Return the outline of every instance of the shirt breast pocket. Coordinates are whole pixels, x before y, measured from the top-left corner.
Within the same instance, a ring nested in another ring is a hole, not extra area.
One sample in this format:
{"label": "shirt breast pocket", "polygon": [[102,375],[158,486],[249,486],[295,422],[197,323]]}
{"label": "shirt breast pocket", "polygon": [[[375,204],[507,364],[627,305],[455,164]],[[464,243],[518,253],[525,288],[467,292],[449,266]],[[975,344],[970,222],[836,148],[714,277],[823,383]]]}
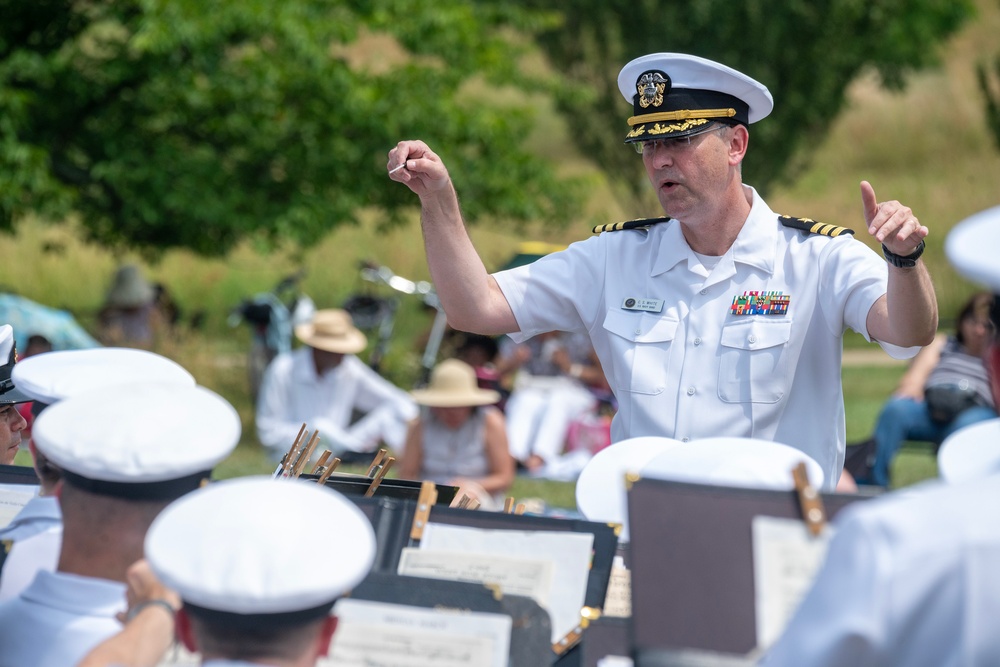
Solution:
{"label": "shirt breast pocket", "polygon": [[613,373],[615,389],[642,394],[658,394],[664,391],[667,381],[667,368],[679,320],[647,314],[614,310],[608,312],[604,324],[605,330],[610,333],[609,340],[611,345],[614,365]]}
{"label": "shirt breast pocket", "polygon": [[723,327],[720,350],[719,398],[726,403],[776,403],[783,397],[788,385],[789,362],[788,343],[790,339],[792,321],[788,320],[773,322],[758,320],[749,320],[727,324]]}

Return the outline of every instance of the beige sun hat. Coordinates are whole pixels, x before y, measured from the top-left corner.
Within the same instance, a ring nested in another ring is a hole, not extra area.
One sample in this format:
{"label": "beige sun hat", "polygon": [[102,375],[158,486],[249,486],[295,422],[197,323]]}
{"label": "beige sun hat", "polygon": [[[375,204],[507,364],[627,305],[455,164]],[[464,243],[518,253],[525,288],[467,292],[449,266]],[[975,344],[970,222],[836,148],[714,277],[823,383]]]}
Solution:
{"label": "beige sun hat", "polygon": [[316,312],[311,322],[295,326],[295,333],[298,339],[308,346],[333,353],[354,354],[363,351],[367,345],[367,340],[364,334],[355,327],[349,314],[341,309],[324,309]]}
{"label": "beige sun hat", "polygon": [[410,394],[418,404],[433,407],[469,407],[496,404],[500,399],[500,392],[479,388],[475,372],[471,365],[456,359],[447,359],[436,366],[432,372],[429,386],[424,389],[413,390]]}

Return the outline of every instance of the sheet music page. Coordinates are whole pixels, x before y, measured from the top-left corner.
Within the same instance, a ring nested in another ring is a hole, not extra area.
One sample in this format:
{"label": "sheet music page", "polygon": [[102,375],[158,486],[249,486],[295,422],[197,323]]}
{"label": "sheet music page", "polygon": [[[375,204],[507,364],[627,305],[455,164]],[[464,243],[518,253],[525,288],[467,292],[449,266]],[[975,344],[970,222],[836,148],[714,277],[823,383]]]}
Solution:
{"label": "sheet music page", "polygon": [[591,563],[594,536],[589,533],[546,531],[521,531],[482,529],[428,522],[419,549],[471,553],[492,556],[507,556],[525,559],[544,559],[552,563],[552,582],[548,596],[549,604],[544,606],[551,616],[553,644],[574,630],[580,621],[580,613],[584,603]]}
{"label": "sheet music page", "polygon": [[603,616],[624,618],[631,617],[631,574],[625,565],[624,560],[621,556],[615,556],[603,609]]}
{"label": "sheet music page", "polygon": [[28,485],[0,484],[0,528],[7,527],[15,517],[28,502],[30,500],[37,495],[39,488],[37,485]]}
{"label": "sheet music page", "polygon": [[503,593],[530,597],[546,608],[552,584],[553,563],[548,560],[423,549],[410,547],[402,550],[397,574],[457,581],[497,584]]}
{"label": "sheet music page", "polygon": [[833,530],[828,524],[819,536],[812,537],[803,521],[765,516],[755,516],[752,523],[752,532],[757,644],[759,648],[765,648],[777,639],[798,607],[802,598],[811,586],[817,571],[824,560]]}
{"label": "sheet music page", "polygon": [[345,667],[507,667],[512,619],[507,615],[476,612],[459,612],[413,607],[361,600],[343,599],[335,603],[334,614],[339,618],[328,658],[320,661],[319,665]]}

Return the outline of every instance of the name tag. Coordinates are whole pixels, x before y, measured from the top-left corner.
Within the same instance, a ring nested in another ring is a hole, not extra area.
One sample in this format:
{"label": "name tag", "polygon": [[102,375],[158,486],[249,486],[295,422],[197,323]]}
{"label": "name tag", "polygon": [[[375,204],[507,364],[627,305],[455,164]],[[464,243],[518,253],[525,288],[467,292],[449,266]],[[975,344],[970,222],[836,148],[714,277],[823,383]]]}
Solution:
{"label": "name tag", "polygon": [[663,304],[663,300],[655,299],[648,299],[627,297],[622,301],[622,308],[626,310],[653,312],[658,313],[662,311]]}

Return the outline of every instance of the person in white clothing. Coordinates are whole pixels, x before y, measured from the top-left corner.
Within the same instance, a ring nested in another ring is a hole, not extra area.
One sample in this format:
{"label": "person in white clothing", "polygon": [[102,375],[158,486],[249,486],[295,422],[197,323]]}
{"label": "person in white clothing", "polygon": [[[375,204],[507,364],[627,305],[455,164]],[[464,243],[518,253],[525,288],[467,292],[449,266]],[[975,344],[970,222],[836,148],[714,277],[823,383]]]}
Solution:
{"label": "person in white clothing", "polygon": [[21,443],[21,434],[27,426],[27,422],[18,411],[17,405],[27,402],[31,399],[17,389],[11,377],[17,358],[13,328],[9,325],[1,325],[0,330],[0,464],[11,466]]}
{"label": "person in white clothing", "polygon": [[[947,484],[936,481],[854,505],[839,516],[826,559],[811,588],[780,637],[760,662],[768,667],[782,667],[786,665],[881,667],[924,665],[939,667],[1000,664],[1000,635],[995,628],[1000,613],[1000,577],[996,576],[1000,555],[1000,420],[991,420],[956,431],[941,450],[951,447],[951,439],[975,438],[956,449],[977,460],[966,466],[977,473]],[[1000,322],[1000,265],[994,256],[1000,244],[1000,206],[961,222],[949,235],[946,251],[953,265],[971,279],[987,283],[995,294],[991,312],[993,335],[989,357],[994,402],[1000,409],[1000,341],[995,334]]]}
{"label": "person in white clothing", "polygon": [[443,161],[422,141],[402,141],[388,153],[389,178],[404,183],[420,197],[424,239],[430,271],[451,325],[479,333],[509,333],[517,342],[552,329],[588,333],[619,404],[612,425],[612,441],[647,435],[687,440],[717,436],[752,437],[796,446],[823,466],[828,490],[834,488],[843,467],[846,439],[841,381],[842,334],[850,328],[879,343],[895,356],[910,356],[934,338],[938,308],[930,278],[920,258],[928,232],[909,208],[896,201],[879,202],[869,182],[860,183],[865,230],[881,243],[888,264],[843,228],[775,214],[752,187],[742,184],[741,165],[749,145],[749,125],[769,115],[774,103],[765,85],[722,64],[685,54],[655,53],[629,62],[617,77],[621,93],[633,105],[626,142],[637,148],[666,217],[604,226],[604,233],[526,265],[489,276],[465,229],[455,189]]}
{"label": "person in white clothing", "polygon": [[35,422],[32,435],[35,445],[62,470],[63,480],[59,497],[63,518],[62,546],[55,572],[41,571],[18,596],[0,604],[0,667],[63,667],[76,664],[89,650],[121,629],[115,615],[125,605],[125,579],[128,568],[143,556],[143,542],[148,527],[166,504],[206,483],[213,468],[234,449],[240,437],[240,418],[234,408],[217,395],[201,387],[149,383],[117,386],[67,399],[48,407]]}
{"label": "person in white clothing", "polygon": [[[265,371],[257,403],[256,424],[259,439],[277,460],[290,447],[303,423],[320,433],[320,442],[338,455],[347,452],[372,452],[383,442],[395,451],[401,452],[404,444],[407,422],[417,416],[417,408],[407,394],[371,369],[354,355],[366,347],[367,342],[363,333],[354,326],[347,312],[339,309],[317,310],[312,322],[295,327],[296,337],[306,346],[277,356]],[[352,424],[355,412],[365,413]]]}

